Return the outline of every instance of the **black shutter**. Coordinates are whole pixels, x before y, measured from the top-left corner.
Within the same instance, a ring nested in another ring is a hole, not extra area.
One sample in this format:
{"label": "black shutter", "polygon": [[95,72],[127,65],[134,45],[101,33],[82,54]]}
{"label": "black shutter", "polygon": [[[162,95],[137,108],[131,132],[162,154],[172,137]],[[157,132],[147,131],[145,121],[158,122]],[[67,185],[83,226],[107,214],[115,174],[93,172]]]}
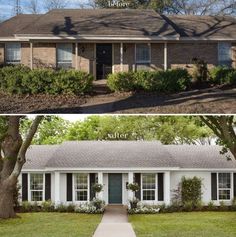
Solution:
{"label": "black shutter", "polygon": [[233,179],[234,185],[233,183],[234,191],[234,198],[236,198],[236,173],[234,173],[233,175]]}
{"label": "black shutter", "polygon": [[211,199],[213,200],[217,200],[217,174],[215,173],[211,173]]}
{"label": "black shutter", "polygon": [[95,173],[91,173],[89,174],[90,176],[90,200],[92,200],[95,196],[95,192],[93,190],[93,188],[92,188],[96,181],[95,180]]}
{"label": "black shutter", "polygon": [[45,199],[46,201],[51,199],[51,175],[52,174],[48,173],[46,174],[45,175]]}
{"label": "black shutter", "polygon": [[135,173],[134,176],[135,183],[137,183],[138,184],[140,189],[136,192],[135,193],[135,197],[140,200],[141,200],[141,174],[139,173]]}
{"label": "black shutter", "polygon": [[72,173],[67,173],[67,201],[72,201]]}
{"label": "black shutter", "polygon": [[158,173],[158,188],[157,186],[158,194],[158,201],[164,201],[164,184],[163,181],[164,183],[163,175],[164,177],[163,173]]}
{"label": "black shutter", "polygon": [[24,173],[22,175],[22,201],[28,201],[28,174]]}

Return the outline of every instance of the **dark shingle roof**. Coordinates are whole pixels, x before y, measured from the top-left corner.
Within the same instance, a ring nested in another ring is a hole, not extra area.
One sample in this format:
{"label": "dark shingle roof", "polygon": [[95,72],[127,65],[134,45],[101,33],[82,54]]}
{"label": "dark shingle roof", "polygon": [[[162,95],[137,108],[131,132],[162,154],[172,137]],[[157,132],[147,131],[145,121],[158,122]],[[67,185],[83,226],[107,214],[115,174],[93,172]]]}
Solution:
{"label": "dark shingle roof", "polygon": [[201,169],[234,168],[236,169],[236,160],[231,161],[227,160],[226,156],[220,154],[221,147],[217,146],[175,145],[163,145],[159,142],[153,141],[150,142],[138,141],[72,141],[70,142],[65,142],[60,145],[43,145],[31,146],[30,150],[27,153],[27,162],[23,169],[60,168],[113,168],[177,168],[197,168]]}
{"label": "dark shingle roof", "polygon": [[34,23],[41,15],[37,14],[21,14],[19,15],[14,17],[0,24],[0,37],[11,37],[18,32],[22,32],[20,31],[24,29],[23,28],[29,25],[33,25]]}
{"label": "dark shingle roof", "polygon": [[63,9],[58,10],[53,10],[49,12],[33,24],[31,24],[17,32],[20,34],[39,34],[52,35],[99,35],[101,36],[110,35],[123,36],[121,35],[132,36],[163,36],[176,35],[176,33],[172,27],[158,14],[152,10],[128,10],[106,9],[99,9],[95,10],[89,9]]}
{"label": "dark shingle roof", "polygon": [[181,37],[197,37],[220,38],[236,39],[236,19],[232,17],[226,16],[205,16],[187,15],[181,16],[183,15],[170,15],[168,16],[163,16],[163,17],[176,31],[180,36]]}

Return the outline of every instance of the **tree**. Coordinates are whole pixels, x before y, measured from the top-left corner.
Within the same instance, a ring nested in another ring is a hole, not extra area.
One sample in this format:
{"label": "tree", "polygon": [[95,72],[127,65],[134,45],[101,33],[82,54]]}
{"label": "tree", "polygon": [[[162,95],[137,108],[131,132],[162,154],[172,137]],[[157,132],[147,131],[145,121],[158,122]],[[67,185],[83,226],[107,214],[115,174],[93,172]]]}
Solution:
{"label": "tree", "polygon": [[14,206],[14,194],[18,178],[21,172],[23,166],[26,161],[25,155],[27,150],[30,145],[33,138],[43,117],[42,116],[38,116],[33,120],[25,138],[23,140],[20,131],[20,124],[24,117],[18,116],[10,116],[8,117],[1,117],[0,120],[0,157],[0,218],[10,218],[15,217]]}
{"label": "tree", "polygon": [[60,9],[64,8],[68,5],[68,1],[62,0],[44,0],[44,6],[45,10],[49,11],[55,9]]}
{"label": "tree", "polygon": [[225,153],[229,150],[231,152],[235,159],[236,159],[236,134],[235,129],[236,123],[233,115],[231,116],[201,116],[202,121],[211,129],[218,138],[218,144],[222,146],[223,148],[221,153]]}
{"label": "tree", "polygon": [[40,8],[38,0],[29,0],[29,1],[26,5],[27,10],[31,13],[33,14],[37,14],[40,13]]}

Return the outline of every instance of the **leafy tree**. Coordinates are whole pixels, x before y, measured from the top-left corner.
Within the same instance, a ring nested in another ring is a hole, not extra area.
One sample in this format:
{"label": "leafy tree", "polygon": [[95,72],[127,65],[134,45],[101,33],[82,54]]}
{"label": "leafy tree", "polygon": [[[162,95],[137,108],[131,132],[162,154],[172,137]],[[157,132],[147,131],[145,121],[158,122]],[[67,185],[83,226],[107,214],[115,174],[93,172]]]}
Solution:
{"label": "leafy tree", "polygon": [[24,139],[22,137],[20,130],[20,124],[24,117],[18,116],[10,116],[8,117],[0,117],[0,155],[1,153],[0,160],[0,218],[8,218],[15,217],[14,206],[14,196],[18,177],[20,174],[23,166],[26,161],[25,157],[27,149],[28,149],[41,121],[43,117],[38,115],[32,122],[30,126]]}
{"label": "leafy tree", "polygon": [[236,160],[236,134],[235,129],[236,123],[235,118],[232,114],[232,116],[201,116],[202,121],[209,127],[218,138],[218,139],[217,143],[223,147],[222,152],[224,154],[230,151]]}

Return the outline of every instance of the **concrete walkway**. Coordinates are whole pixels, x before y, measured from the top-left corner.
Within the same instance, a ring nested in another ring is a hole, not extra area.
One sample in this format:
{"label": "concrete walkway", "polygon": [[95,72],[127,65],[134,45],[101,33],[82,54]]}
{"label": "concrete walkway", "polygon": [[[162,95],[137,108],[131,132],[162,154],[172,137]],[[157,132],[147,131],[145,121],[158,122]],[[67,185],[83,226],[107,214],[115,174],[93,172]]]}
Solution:
{"label": "concrete walkway", "polygon": [[93,236],[94,237],[136,237],[136,236],[132,227],[130,223],[128,223],[128,219],[126,207],[118,205],[113,205],[115,206],[108,205],[110,206],[107,206],[101,222],[97,228]]}

